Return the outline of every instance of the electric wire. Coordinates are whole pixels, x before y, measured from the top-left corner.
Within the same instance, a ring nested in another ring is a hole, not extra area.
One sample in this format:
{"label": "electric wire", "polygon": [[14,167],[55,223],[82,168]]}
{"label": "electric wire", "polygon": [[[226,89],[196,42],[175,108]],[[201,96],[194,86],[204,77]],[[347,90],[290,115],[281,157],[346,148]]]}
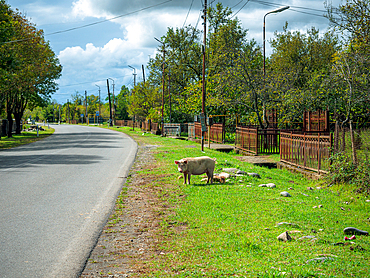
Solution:
{"label": "electric wire", "polygon": [[247,0],[245,4],[235,13],[229,18],[231,18],[235,17],[249,2],[251,0]]}
{"label": "electric wire", "polygon": [[[98,21],[88,24],[63,30],[50,33],[43,35],[46,36],[47,36],[59,34],[68,32],[84,28],[103,23],[110,21],[127,16],[146,10],[165,4],[172,1],[173,0],[168,0],[151,6],[145,7],[141,9],[131,12],[114,17],[99,21]],[[17,42],[25,41],[33,39],[34,38],[29,38],[25,39],[22,39],[4,42],[1,42],[0,44],[14,43]]]}
{"label": "electric wire", "polygon": [[191,4],[190,5],[189,9],[184,22],[182,27],[183,29],[185,25],[190,12],[193,4],[194,2],[194,0],[192,0]]}

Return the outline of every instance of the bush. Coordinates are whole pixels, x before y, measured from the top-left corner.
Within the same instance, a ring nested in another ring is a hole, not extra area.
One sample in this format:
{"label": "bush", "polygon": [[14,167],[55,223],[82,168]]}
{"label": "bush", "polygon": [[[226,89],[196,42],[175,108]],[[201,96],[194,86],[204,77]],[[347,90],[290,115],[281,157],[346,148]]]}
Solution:
{"label": "bush", "polygon": [[351,184],[355,186],[356,192],[370,194],[370,170],[369,161],[370,160],[366,159],[358,163],[358,165],[354,164],[349,157],[342,153],[335,153],[330,159],[331,165],[329,173],[326,178],[330,185],[339,184]]}

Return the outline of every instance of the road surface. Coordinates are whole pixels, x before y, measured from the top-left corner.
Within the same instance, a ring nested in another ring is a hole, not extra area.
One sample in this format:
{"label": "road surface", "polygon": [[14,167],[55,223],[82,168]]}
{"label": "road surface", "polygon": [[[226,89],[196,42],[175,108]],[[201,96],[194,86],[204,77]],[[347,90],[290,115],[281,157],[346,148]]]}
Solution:
{"label": "road surface", "polygon": [[122,133],[95,127],[59,125],[55,127],[55,134],[41,141],[9,150],[0,151],[0,277],[21,278],[52,277],[76,277],[81,271],[105,224],[136,155],[137,145],[131,138]]}

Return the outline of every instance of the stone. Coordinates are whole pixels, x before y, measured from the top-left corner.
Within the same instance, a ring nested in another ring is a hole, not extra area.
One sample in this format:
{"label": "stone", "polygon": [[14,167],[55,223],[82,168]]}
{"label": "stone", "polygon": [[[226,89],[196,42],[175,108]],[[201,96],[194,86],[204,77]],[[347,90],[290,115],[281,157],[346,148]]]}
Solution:
{"label": "stone", "polygon": [[323,188],[321,187],[316,187],[317,190],[321,190]]}
{"label": "stone", "polygon": [[318,207],[316,206],[313,207],[314,209]]}
{"label": "stone", "polygon": [[294,190],[294,188],[293,187],[289,187],[288,190]]}
{"label": "stone", "polygon": [[247,172],[240,170],[239,170],[235,172],[236,174],[241,175],[247,175]]}
{"label": "stone", "polygon": [[307,190],[313,190],[313,188],[311,187],[307,187]]}
{"label": "stone", "polygon": [[318,208],[322,208],[323,206],[324,205],[319,205]]}
{"label": "stone", "polygon": [[257,173],[247,173],[247,175],[258,178],[261,178],[259,174]]}
{"label": "stone", "polygon": [[315,240],[318,239],[314,236],[308,235],[309,236],[304,236],[298,239],[300,240],[307,239]]}
{"label": "stone", "polygon": [[370,202],[370,200],[366,200],[366,202]]}
{"label": "stone", "polygon": [[295,226],[297,225],[292,223],[286,222],[279,222],[279,224],[278,222],[276,226],[286,225]]}
{"label": "stone", "polygon": [[284,191],[280,193],[281,196],[286,197],[291,197],[291,196],[288,192]]}
{"label": "stone", "polygon": [[238,169],[234,168],[224,168],[221,170],[225,171],[223,172],[234,173],[238,171]]}
{"label": "stone", "polygon": [[370,234],[366,231],[362,230],[352,227],[346,227],[344,230],[344,234],[349,235],[368,235]]}
{"label": "stone", "polygon": [[276,185],[273,183],[269,183],[265,185],[268,187],[271,188],[276,188]]}
{"label": "stone", "polygon": [[310,196],[304,193],[300,193],[303,195],[307,197]]}
{"label": "stone", "polygon": [[319,258],[314,258],[306,261],[306,263],[313,262],[317,262],[321,263],[327,260],[334,260],[333,258],[329,257],[317,257]]}
{"label": "stone", "polygon": [[324,229],[319,229],[319,233],[320,232],[324,231]]}
{"label": "stone", "polygon": [[267,187],[267,185],[265,184],[261,184],[257,186],[261,187]]}
{"label": "stone", "polygon": [[284,232],[277,237],[278,240],[286,242],[286,241],[290,241],[292,239],[288,233],[287,231],[285,232]]}

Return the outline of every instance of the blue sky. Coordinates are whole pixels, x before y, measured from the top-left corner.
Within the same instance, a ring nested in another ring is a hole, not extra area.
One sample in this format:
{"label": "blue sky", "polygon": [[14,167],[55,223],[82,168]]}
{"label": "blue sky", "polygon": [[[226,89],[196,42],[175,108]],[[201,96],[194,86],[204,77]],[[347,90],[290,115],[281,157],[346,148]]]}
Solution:
{"label": "blue sky", "polygon": [[[137,76],[137,82],[142,80],[141,66],[147,64],[149,56],[155,56],[158,43],[153,37],[159,38],[165,34],[168,27],[180,28],[185,24],[195,26],[202,10],[202,0],[82,0],[7,0],[12,9],[17,9],[28,17],[30,21],[36,24],[37,28],[44,30],[45,37],[58,57],[63,68],[62,77],[58,80],[59,89],[52,97],[59,103],[65,103],[76,91],[83,93],[98,95],[98,89],[96,85],[100,86],[103,100],[107,93],[106,81],[109,77],[115,81],[115,91],[118,92],[122,85],[133,87],[133,70],[128,65],[136,68]],[[226,0],[221,2],[226,6],[233,7],[244,28],[249,29],[248,37],[253,38],[262,46],[262,27],[264,14],[281,6],[289,5],[291,8],[281,13],[268,15],[266,19],[266,40],[270,39],[275,31],[281,31],[287,20],[289,24],[289,30],[298,30],[304,32],[313,26],[323,32],[328,28],[328,20],[322,16],[324,12],[324,1],[278,0],[271,1],[249,0]],[[70,31],[66,30],[113,18],[118,16],[122,16],[117,19]],[[332,0],[332,5],[339,6],[341,0]],[[209,4],[215,5],[218,1],[208,0]],[[267,42],[267,56],[271,53]],[[198,28],[202,28],[199,22]],[[61,33],[52,34],[61,31]]]}

